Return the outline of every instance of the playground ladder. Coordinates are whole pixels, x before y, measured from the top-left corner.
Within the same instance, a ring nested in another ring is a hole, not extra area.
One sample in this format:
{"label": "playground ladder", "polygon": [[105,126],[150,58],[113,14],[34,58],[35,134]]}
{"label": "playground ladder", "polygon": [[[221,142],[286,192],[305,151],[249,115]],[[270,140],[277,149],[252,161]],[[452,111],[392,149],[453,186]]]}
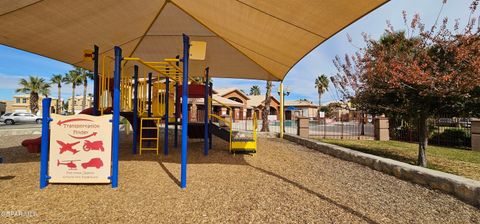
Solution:
{"label": "playground ladder", "polygon": [[[162,119],[158,117],[154,118],[149,118],[143,117],[145,118],[141,118],[140,127],[140,141],[139,154],[141,155],[143,150],[148,151],[156,151],[157,156],[158,154],[160,129],[159,125]],[[144,147],[144,141],[155,141],[156,145],[155,147]],[[152,121],[156,124],[155,125],[154,127],[150,126],[144,126],[146,125],[145,121]],[[153,133],[151,132],[155,132],[155,137],[150,136],[149,134],[147,137],[147,133]]]}

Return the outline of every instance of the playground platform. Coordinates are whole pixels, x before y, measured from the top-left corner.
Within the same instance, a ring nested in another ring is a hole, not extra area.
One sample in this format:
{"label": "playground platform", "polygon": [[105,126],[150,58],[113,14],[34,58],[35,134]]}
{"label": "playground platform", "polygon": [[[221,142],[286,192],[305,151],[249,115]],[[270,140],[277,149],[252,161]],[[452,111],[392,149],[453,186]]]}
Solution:
{"label": "playground platform", "polygon": [[480,211],[450,196],[412,184],[356,164],[331,157],[281,139],[259,138],[256,156],[229,154],[226,142],[213,137],[213,147],[208,156],[203,155],[203,142],[199,140],[189,140],[188,168],[189,188],[179,189],[180,149],[171,148],[169,156],[146,152],[141,155],[131,155],[131,137],[120,137],[119,187],[113,191],[109,184],[101,185],[52,184],[44,190],[38,189],[39,155],[29,153],[19,144],[22,140],[33,136],[20,136],[16,139],[0,137],[0,155],[5,161],[0,166],[0,211],[15,211],[34,212],[32,217],[0,217],[0,223],[78,223],[82,222],[111,223],[266,223],[453,223],[480,223]]}

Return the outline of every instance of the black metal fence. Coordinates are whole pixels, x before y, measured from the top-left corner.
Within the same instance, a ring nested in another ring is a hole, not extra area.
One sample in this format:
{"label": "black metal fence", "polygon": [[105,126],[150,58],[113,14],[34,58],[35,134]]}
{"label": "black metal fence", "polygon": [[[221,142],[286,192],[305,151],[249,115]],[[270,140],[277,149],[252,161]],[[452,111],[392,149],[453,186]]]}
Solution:
{"label": "black metal fence", "polygon": [[[309,121],[309,136],[315,138],[328,138],[351,139],[373,139],[374,135],[374,131],[373,124],[366,119],[362,123],[362,120],[358,119],[347,121],[338,121],[331,119],[325,118],[327,119],[321,119],[319,120],[313,119]],[[293,120],[286,120],[285,123],[285,133],[297,134],[297,127],[298,129],[297,121]],[[274,130],[279,129],[276,128],[278,121],[274,124]]]}
{"label": "black metal fence", "polygon": [[327,119],[322,119],[318,120],[314,120],[310,121],[309,126],[309,136],[317,138],[329,138],[352,139],[373,139],[374,135],[374,128],[373,124],[366,119],[364,120],[358,119],[347,121],[338,121]]}
{"label": "black metal fence", "polygon": [[[440,116],[440,117],[428,119],[428,142],[432,145],[465,148],[471,148],[471,123],[469,118],[463,118],[447,116]],[[418,142],[418,122],[408,122],[400,120],[390,119],[390,139],[394,140],[410,142]]]}

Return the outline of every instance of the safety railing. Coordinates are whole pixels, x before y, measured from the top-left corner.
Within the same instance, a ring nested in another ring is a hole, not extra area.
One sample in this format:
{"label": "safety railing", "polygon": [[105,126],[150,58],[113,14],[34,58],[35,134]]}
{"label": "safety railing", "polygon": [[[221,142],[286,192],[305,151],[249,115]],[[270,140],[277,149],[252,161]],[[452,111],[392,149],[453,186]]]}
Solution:
{"label": "safety railing", "polygon": [[133,104],[132,97],[133,94],[132,79],[130,76],[124,74],[127,73],[128,75],[129,68],[133,70],[133,66],[129,66],[128,68],[124,69],[122,69],[120,87],[120,101],[121,103],[120,107],[121,111],[132,111]]}
{"label": "safety railing", "polygon": [[[104,55],[102,61],[102,71],[100,75],[99,74],[101,82],[100,80],[101,86],[100,84],[99,99],[99,103],[98,107],[100,111],[100,112],[102,116],[105,110],[109,105],[110,103],[109,95],[111,90],[110,91],[111,81],[110,74],[114,72],[111,68],[114,62],[114,58],[110,56],[106,55]],[[113,73],[112,75],[113,78]]]}
{"label": "safety railing", "polygon": [[[229,128],[229,151],[233,150],[232,149],[232,127],[233,121],[232,116],[229,116],[229,120],[225,119],[225,118],[215,114],[211,113],[210,114],[210,109],[209,110],[209,117],[213,117],[219,120],[219,121],[223,121]],[[228,109],[232,112],[233,111],[231,107],[219,101],[212,98],[209,98],[209,108],[210,108],[212,108],[212,105],[213,101],[214,101],[218,103]]]}
{"label": "safety railing", "polygon": [[253,136],[252,136],[254,141],[257,142],[257,129],[258,124],[256,114],[257,113],[253,113],[253,117],[252,121],[253,125]]}
{"label": "safety railing", "polygon": [[148,83],[147,72],[144,72],[143,79],[138,81],[137,108],[137,109],[138,114],[141,118],[147,111],[148,92],[147,94],[148,87]]}

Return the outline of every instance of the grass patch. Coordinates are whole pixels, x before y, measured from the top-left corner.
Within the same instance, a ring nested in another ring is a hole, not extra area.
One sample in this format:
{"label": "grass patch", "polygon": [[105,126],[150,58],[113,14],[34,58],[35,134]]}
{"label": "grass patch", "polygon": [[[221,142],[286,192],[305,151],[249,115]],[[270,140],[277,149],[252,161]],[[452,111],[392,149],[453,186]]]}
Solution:
{"label": "grass patch", "polygon": [[[435,146],[428,146],[426,151],[427,155],[428,168],[450,173],[466,177],[477,180],[480,180],[480,153],[468,150]],[[394,141],[353,140],[331,139],[319,139],[320,141],[341,146],[366,153],[388,158],[415,165],[417,164],[418,150],[418,144]]]}

